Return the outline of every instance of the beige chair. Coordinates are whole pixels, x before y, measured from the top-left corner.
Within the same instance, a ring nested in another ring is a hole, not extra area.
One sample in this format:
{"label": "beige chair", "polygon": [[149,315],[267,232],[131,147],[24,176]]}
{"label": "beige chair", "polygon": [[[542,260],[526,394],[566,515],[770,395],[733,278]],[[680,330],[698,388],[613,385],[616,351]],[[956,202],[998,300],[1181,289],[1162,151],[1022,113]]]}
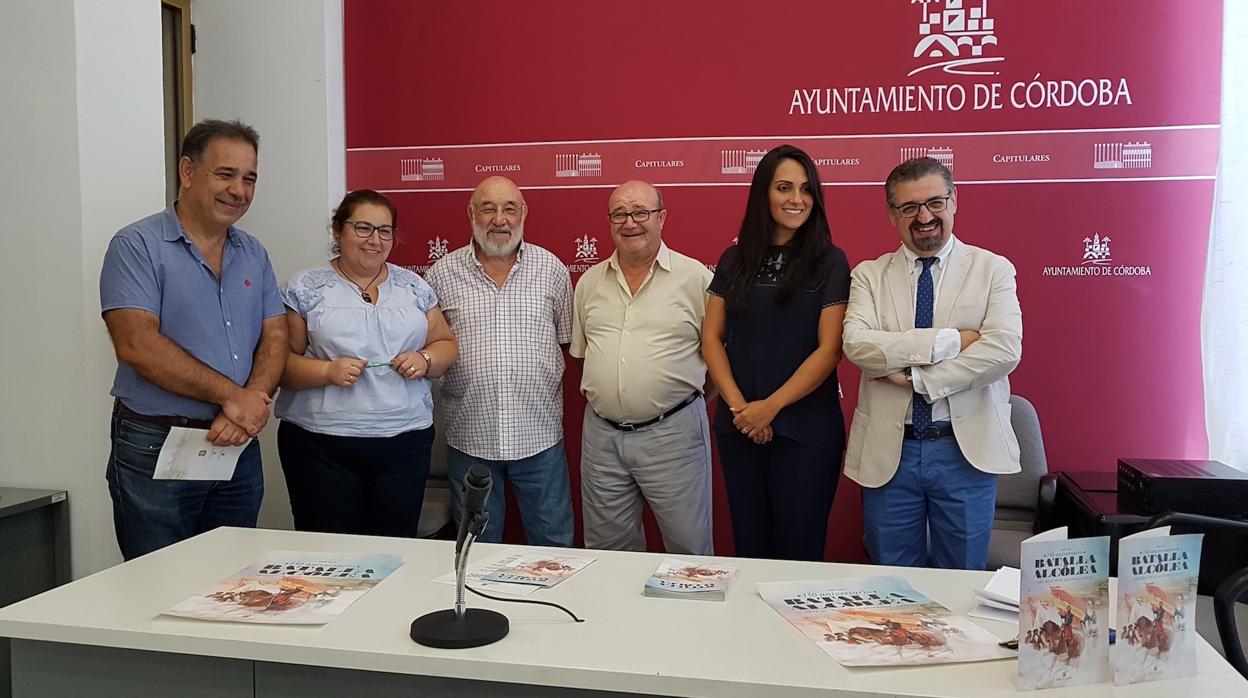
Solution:
{"label": "beige chair", "polygon": [[432,388],[434,407],[434,417],[435,439],[431,452],[430,472],[426,484],[418,530],[418,536],[422,538],[434,537],[451,523],[452,517],[450,483],[448,477],[446,453],[447,446],[445,432],[446,417],[439,390],[440,381],[434,380]]}
{"label": "beige chair", "polygon": [[1011,422],[1020,446],[1020,462],[1022,469],[1019,473],[999,476],[996,510],[987,558],[987,569],[995,570],[1003,566],[1020,567],[1020,543],[1035,531],[1040,481],[1048,472],[1048,468],[1038,415],[1033,405],[1026,399],[1012,394],[1010,401],[1012,412]]}

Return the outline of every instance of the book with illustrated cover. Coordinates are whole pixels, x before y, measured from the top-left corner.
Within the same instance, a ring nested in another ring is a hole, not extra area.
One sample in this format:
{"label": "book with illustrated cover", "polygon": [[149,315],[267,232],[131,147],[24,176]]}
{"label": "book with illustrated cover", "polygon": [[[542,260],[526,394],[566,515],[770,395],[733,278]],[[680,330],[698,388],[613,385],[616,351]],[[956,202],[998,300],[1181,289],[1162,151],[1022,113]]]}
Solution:
{"label": "book with illustrated cover", "polygon": [[653,597],[712,600],[721,601],[725,600],[738,572],[736,565],[718,562],[696,563],[675,558],[665,558],[657,570],[646,582],[643,589],[643,595]]}
{"label": "book with illustrated cover", "polygon": [[1120,685],[1195,675],[1196,671],[1196,648],[1195,617],[1202,534],[1169,535],[1169,527],[1148,530],[1119,539],[1117,640],[1112,652],[1115,685]]}
{"label": "book with illustrated cover", "polygon": [[1109,537],[1068,539],[1065,527],[1031,537],[1021,544],[1018,688],[1024,690],[1082,685],[1109,681]]}
{"label": "book with illustrated cover", "polygon": [[220,581],[209,590],[186,599],[164,614],[206,620],[254,623],[294,624],[324,624],[339,614],[402,565],[401,557],[393,554],[353,554],[292,551],[269,551],[252,565]]}
{"label": "book with illustrated cover", "polygon": [[595,558],[539,553],[526,553],[517,556],[514,560],[483,576],[485,581],[534,585],[541,587],[552,587],[570,577],[593,562]]}
{"label": "book with illustrated cover", "polygon": [[[522,556],[513,549],[509,549],[503,553],[487,559],[474,565],[466,571],[465,580],[467,586],[474,589],[491,593],[500,593],[518,596],[528,595],[538,591],[541,587],[525,584],[488,581],[484,578],[497,570],[513,565]],[[453,586],[457,584],[457,574],[454,569],[432,580],[435,583]]]}
{"label": "book with illustrated cover", "polygon": [[998,638],[966,618],[954,615],[949,609],[913,589],[904,579],[893,575],[863,578],[759,583],[756,588],[765,601],[801,632],[844,666],[887,666],[971,662],[1015,657],[1015,653],[1000,646]]}

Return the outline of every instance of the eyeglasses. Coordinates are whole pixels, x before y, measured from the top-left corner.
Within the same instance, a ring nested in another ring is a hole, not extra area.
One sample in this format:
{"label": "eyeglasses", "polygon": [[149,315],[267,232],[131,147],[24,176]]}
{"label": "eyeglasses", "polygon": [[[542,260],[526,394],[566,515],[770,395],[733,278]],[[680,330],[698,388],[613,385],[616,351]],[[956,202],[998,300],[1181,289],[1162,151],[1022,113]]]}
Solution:
{"label": "eyeglasses", "polygon": [[[501,208],[501,212],[505,218],[514,219],[520,216],[522,212],[522,207],[511,204],[507,204]],[[492,218],[496,216],[500,209],[491,204],[474,208],[480,214]]]}
{"label": "eyeglasses", "polygon": [[371,237],[375,231],[382,241],[389,241],[393,239],[397,231],[396,227],[392,225],[388,225],[376,226],[370,223],[361,221],[345,221],[343,225],[350,225],[358,238],[365,239]]}
{"label": "eyeglasses", "polygon": [[891,206],[902,218],[912,218],[917,216],[922,208],[926,208],[933,214],[941,213],[947,209],[949,201],[953,195],[945,195],[947,196],[933,198],[921,203],[907,203],[900,206]]}
{"label": "eyeglasses", "polygon": [[665,210],[662,208],[655,209],[644,209],[625,212],[621,211],[611,212],[608,217],[613,224],[618,225],[624,224],[629,217],[636,223],[643,223],[649,220],[652,214]]}

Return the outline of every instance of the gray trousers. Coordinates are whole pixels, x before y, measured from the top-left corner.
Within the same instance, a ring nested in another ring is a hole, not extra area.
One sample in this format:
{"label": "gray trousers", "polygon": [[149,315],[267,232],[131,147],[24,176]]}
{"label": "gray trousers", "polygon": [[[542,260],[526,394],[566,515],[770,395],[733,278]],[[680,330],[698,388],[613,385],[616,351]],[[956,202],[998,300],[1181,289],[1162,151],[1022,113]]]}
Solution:
{"label": "gray trousers", "polygon": [[709,427],[704,399],[699,398],[679,412],[656,424],[634,432],[619,431],[604,421],[587,405],[584,417],[582,440],[581,479],[585,547],[589,548],[642,551],[646,549],[642,515],[644,498],[656,516],[668,554],[713,555],[711,496],[711,453]]}

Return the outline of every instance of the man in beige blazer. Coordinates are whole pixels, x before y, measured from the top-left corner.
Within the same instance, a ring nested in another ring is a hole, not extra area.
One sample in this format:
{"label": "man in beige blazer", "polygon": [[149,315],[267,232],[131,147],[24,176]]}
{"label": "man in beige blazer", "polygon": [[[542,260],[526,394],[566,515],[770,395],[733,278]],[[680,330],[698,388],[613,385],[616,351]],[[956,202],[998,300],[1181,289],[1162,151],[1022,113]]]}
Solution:
{"label": "man in beige blazer", "polygon": [[964,243],[952,236],[958,196],[949,169],[931,157],[902,162],[885,181],[889,216],[903,243],[898,251],[859,264],[853,271],[843,339],[845,355],[862,370],[858,404],[853,416],[844,473],[862,486],[867,548],[876,564],[984,569],[995,506],[996,475],[1019,471],[1019,447],[1011,426],[1008,376],[1021,360],[1022,326],[1013,265],[1002,256]]}

